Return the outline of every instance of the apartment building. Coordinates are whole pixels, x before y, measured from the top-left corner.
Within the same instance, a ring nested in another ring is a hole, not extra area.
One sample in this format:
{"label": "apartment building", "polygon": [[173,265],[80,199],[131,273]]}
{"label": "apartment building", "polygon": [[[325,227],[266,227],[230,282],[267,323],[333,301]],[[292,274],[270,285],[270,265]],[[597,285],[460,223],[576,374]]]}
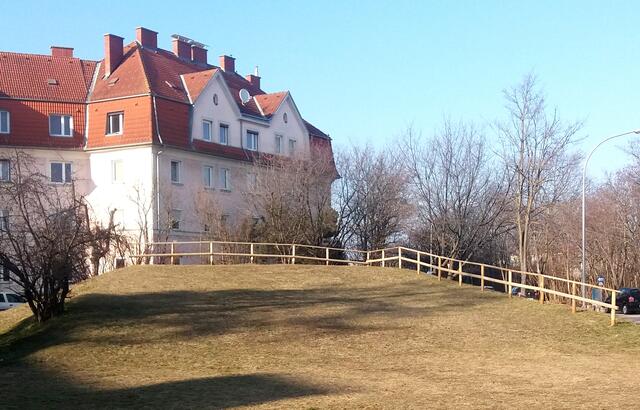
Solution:
{"label": "apartment building", "polygon": [[[171,36],[171,50],[158,48],[158,33],[139,26],[132,42],[125,44],[123,38],[109,33],[104,36],[104,57],[100,62],[75,58],[72,48],[52,46],[50,56],[0,51],[0,181],[10,181],[14,172],[10,159],[14,149],[29,152],[53,184],[75,183],[76,189],[86,197],[96,218],[106,220],[111,210],[116,210],[116,222],[126,230],[135,231],[141,226],[141,211],[145,214],[150,240],[166,239],[175,240],[196,238],[208,229],[196,215],[196,208],[203,198],[212,197],[225,223],[234,224],[256,212],[245,195],[260,168],[255,165],[261,159],[279,157],[310,158],[315,155],[332,156],[330,137],[305,120],[288,91],[265,93],[258,72],[244,76],[236,72],[234,57],[221,55],[218,65],[209,64],[206,45],[178,35]],[[10,211],[0,204],[0,224],[10,221]]]}

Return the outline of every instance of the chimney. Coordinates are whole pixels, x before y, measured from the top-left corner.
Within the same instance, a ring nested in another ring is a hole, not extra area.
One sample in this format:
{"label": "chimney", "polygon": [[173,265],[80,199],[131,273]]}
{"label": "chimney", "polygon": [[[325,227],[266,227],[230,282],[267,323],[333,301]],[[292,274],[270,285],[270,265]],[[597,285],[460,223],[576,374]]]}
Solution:
{"label": "chimney", "polygon": [[189,60],[191,59],[191,47],[187,42],[180,38],[174,38],[172,41],[172,48],[173,52],[177,57]]}
{"label": "chimney", "polygon": [[226,55],[222,55],[221,57],[220,55],[220,66],[224,72],[235,72],[235,58]]}
{"label": "chimney", "polygon": [[54,57],[64,57],[73,58],[73,51],[74,49],[69,47],[51,46],[51,56]]}
{"label": "chimney", "polygon": [[117,67],[120,63],[123,57],[123,38],[112,34],[104,34],[105,59],[104,57],[105,71],[105,76],[108,77]]}
{"label": "chimney", "polygon": [[148,29],[143,27],[136,27],[136,41],[144,47],[156,49],[157,47],[157,32]]}
{"label": "chimney", "polygon": [[192,45],[191,46],[191,60],[196,63],[203,64],[207,64],[207,50],[203,47],[199,45],[194,44]]}
{"label": "chimney", "polygon": [[258,76],[253,74],[250,74],[245,76],[245,79],[253,86],[260,88],[260,81],[261,77]]}

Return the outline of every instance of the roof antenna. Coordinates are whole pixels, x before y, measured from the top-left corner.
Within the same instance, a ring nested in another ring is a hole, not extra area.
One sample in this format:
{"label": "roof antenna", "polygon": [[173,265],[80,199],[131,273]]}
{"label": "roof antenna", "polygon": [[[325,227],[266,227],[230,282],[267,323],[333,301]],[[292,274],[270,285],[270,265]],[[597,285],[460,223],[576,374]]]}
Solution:
{"label": "roof antenna", "polygon": [[257,77],[259,77],[259,68],[256,64],[254,71],[254,75]]}

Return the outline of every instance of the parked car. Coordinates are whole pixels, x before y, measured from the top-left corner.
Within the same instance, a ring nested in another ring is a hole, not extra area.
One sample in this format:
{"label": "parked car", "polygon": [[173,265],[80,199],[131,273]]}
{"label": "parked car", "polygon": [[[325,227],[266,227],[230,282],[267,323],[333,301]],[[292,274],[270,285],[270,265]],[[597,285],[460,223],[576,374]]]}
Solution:
{"label": "parked car", "polygon": [[[627,314],[640,311],[640,289],[636,288],[621,288],[618,293],[616,297],[616,307],[620,310],[622,314]],[[605,299],[605,303],[611,303],[611,296],[609,296]],[[610,312],[610,308],[606,311]]]}
{"label": "parked car", "polygon": [[0,311],[7,310],[14,307],[19,306],[27,302],[22,297],[12,292],[0,292]]}
{"label": "parked car", "polygon": [[[529,299],[538,299],[539,297],[539,292],[535,290],[529,289],[525,289],[524,292],[524,296],[522,297],[525,297]],[[513,287],[512,290],[512,295],[515,296],[521,296],[521,288],[519,287]]]}

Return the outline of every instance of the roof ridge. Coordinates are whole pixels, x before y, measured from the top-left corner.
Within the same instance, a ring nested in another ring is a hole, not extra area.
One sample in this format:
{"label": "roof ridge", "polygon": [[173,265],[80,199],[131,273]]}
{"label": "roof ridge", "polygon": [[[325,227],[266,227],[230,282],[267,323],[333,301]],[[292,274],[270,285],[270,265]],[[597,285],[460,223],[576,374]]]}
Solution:
{"label": "roof ridge", "polygon": [[4,51],[0,50],[0,54],[9,54],[19,56],[40,57],[44,58],[63,59],[79,60],[79,61],[96,63],[100,60],[93,60],[85,59],[78,57],[55,56],[50,55],[52,54],[29,53],[20,52]]}

